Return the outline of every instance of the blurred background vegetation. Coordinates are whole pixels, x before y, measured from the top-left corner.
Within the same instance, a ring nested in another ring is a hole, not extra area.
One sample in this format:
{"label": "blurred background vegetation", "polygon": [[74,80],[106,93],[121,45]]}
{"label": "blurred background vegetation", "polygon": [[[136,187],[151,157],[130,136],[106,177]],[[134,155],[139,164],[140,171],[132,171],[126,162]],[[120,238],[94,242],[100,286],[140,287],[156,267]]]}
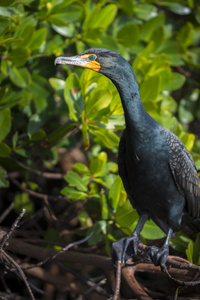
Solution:
{"label": "blurred background vegetation", "polygon": [[[200,1],[190,0],[169,1],[143,0],[96,1],[88,0],[26,0],[22,1],[0,0],[0,161],[1,213],[14,202],[14,211],[2,222],[7,226],[11,225],[15,217],[24,206],[27,210],[26,219],[36,218],[41,230],[40,236],[56,241],[63,238],[62,229],[75,230],[75,236],[65,237],[68,242],[80,235],[86,235],[90,230],[95,228],[95,232],[88,244],[109,255],[111,242],[133,231],[138,219],[137,212],[131,207],[117,172],[117,156],[119,139],[124,128],[124,116],[119,96],[115,87],[108,79],[97,73],[79,68],[66,66],[54,66],[55,57],[75,55],[91,47],[108,48],[121,54],[132,66],[140,88],[141,99],[147,112],[160,123],[172,131],[181,139],[192,154],[198,169],[200,169],[200,97],[199,93],[200,79]],[[192,261],[199,263],[200,239],[194,241],[180,232],[171,243],[172,247],[184,253]],[[162,238],[165,234],[150,220],[145,226],[142,233],[142,241]],[[37,194],[47,195],[53,212],[59,221],[55,222],[45,212],[46,203],[39,199]],[[42,210],[42,215],[37,215]]]}

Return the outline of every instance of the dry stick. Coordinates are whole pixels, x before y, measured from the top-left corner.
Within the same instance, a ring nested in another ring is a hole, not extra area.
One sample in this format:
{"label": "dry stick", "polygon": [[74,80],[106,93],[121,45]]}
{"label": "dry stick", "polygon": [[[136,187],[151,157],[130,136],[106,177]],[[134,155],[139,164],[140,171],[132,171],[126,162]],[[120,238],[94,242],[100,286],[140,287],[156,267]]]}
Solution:
{"label": "dry stick", "polygon": [[48,195],[39,193],[28,189],[28,188],[22,186],[17,180],[13,179],[11,179],[14,184],[20,189],[35,197],[43,199],[43,200],[45,204],[48,209],[50,215],[55,222],[57,219],[57,218],[53,212],[51,207],[48,201],[48,197],[49,197]]}
{"label": "dry stick", "polygon": [[[81,252],[69,251],[66,253],[60,253],[60,251],[59,257],[53,258],[57,261],[64,262],[79,263],[85,265],[93,265],[102,269],[108,272],[114,269],[110,258],[103,256],[93,254],[89,255]],[[25,242],[21,239],[17,238],[10,238],[9,241],[8,245],[6,245],[6,247],[9,251],[13,251],[16,253],[40,260],[45,260],[47,256],[54,256],[54,254],[59,254],[56,250],[41,247],[30,244]]]}
{"label": "dry stick", "polygon": [[113,298],[113,300],[115,300],[119,299],[120,290],[121,276],[121,271],[122,263],[121,261],[117,261],[117,265],[116,276],[116,283],[115,292]]}
{"label": "dry stick", "polygon": [[11,211],[14,207],[14,203],[13,201],[5,211],[4,211],[0,217],[0,223],[4,222],[3,221]]}
{"label": "dry stick", "polygon": [[55,196],[43,194],[38,192],[33,191],[27,188],[22,186],[18,181],[10,177],[9,177],[12,182],[21,190],[24,191],[33,196],[41,199],[45,199],[44,198],[46,195],[47,199],[53,200],[57,199],[55,200],[62,199],[66,199],[68,198],[59,195]]}
{"label": "dry stick", "polygon": [[53,260],[58,256],[69,250],[70,248],[76,245],[77,245],[81,244],[85,242],[92,236],[94,232],[92,231],[90,234],[81,240],[71,243],[65,247],[63,248],[62,249],[62,250],[51,256],[50,256],[38,263],[30,266],[26,268],[23,268],[23,270],[26,270],[32,268],[41,266],[48,262],[48,261]]}
{"label": "dry stick", "polygon": [[62,268],[69,273],[74,275],[77,278],[86,284],[91,288],[86,291],[85,293],[84,291],[84,295],[88,294],[92,291],[95,290],[100,294],[107,297],[107,298],[111,296],[104,290],[104,289],[99,286],[102,285],[106,283],[106,278],[104,278],[97,283],[96,283],[92,280],[87,278],[82,275],[81,275],[70,268],[69,267],[58,262],[57,264]]}
{"label": "dry stick", "polygon": [[[132,291],[137,299],[142,300],[153,300],[145,291],[141,286],[137,280],[136,279],[134,275],[135,271],[135,270],[134,266],[133,268],[123,268],[122,271],[123,277],[126,281],[129,287]],[[137,267],[139,266],[138,264]]]}
{"label": "dry stick", "polygon": [[[89,255],[81,252],[70,251],[64,252],[60,256],[55,258],[55,261],[64,262],[74,263],[78,263],[84,265],[91,265],[102,269],[106,274],[111,286],[113,291],[115,290],[115,279],[112,261],[109,257],[102,256],[94,254]],[[39,260],[43,260],[47,257],[57,253],[57,251],[52,249],[44,248],[30,244],[25,242],[21,239],[17,238],[10,238],[7,246],[6,247],[7,250],[30,257]]]}
{"label": "dry stick", "polygon": [[35,300],[34,296],[31,290],[25,275],[21,268],[20,267],[3,249],[3,248],[16,227],[17,227],[20,221],[24,215],[26,211],[24,208],[22,211],[15,221],[12,225],[10,229],[4,236],[2,239],[0,247],[0,257],[3,263],[4,262],[9,263],[15,267],[17,269],[25,283],[25,285],[26,285],[32,300]]}
{"label": "dry stick", "polygon": [[196,281],[189,281],[185,282],[187,281],[182,281],[177,279],[172,276],[171,275],[168,270],[166,266],[164,266],[166,274],[168,275],[168,277],[177,283],[184,286],[194,286],[200,284],[200,280]]}
{"label": "dry stick", "polygon": [[58,179],[58,180],[62,179],[65,175],[66,174],[58,173],[42,172],[38,170],[34,169],[31,168],[27,166],[23,163],[11,157],[9,157],[9,159],[15,162],[20,166],[26,170],[30,171],[30,172],[42,177],[46,178],[47,179],[56,179],[54,180]]}
{"label": "dry stick", "polygon": [[30,287],[26,277],[20,266],[2,249],[1,248],[1,252],[2,260],[5,260],[5,257],[7,262],[9,261],[18,271],[22,278],[29,292],[30,296],[32,300],[35,300],[35,298]]}
{"label": "dry stick", "polygon": [[0,248],[0,252],[2,250],[6,242],[9,238],[14,230],[18,225],[20,221],[24,215],[26,211],[24,208],[22,211],[15,221],[12,225],[10,229],[4,236],[1,242]]}

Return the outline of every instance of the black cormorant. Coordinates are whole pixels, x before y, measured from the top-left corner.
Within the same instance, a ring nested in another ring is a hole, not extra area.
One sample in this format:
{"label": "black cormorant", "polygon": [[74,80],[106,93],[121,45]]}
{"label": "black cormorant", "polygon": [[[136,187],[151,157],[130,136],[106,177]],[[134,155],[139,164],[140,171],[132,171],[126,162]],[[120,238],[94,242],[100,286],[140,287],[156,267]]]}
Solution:
{"label": "black cormorant", "polygon": [[118,90],[122,103],[125,116],[126,128],[122,135],[119,146],[119,154],[118,158],[119,172],[129,199],[133,207],[138,211],[140,218],[136,227],[132,235],[114,243],[112,247],[112,258],[115,263],[119,260],[125,263],[132,254],[137,252],[140,239],[140,233],[146,221],[151,218],[167,235],[164,245],[160,248],[154,247],[148,247],[147,253],[155,265],[159,265],[163,268],[169,253],[169,242],[173,231],[177,231],[185,220],[192,223],[194,219],[200,218],[200,198],[199,181],[195,164],[191,155],[178,137],[155,121],[154,119],[147,114],[140,99],[139,89],[132,69],[129,63],[119,54],[109,50],[101,48],[93,48],[73,57],[57,57],[54,64],[70,64],[90,69],[101,73],[110,79],[114,84]]}

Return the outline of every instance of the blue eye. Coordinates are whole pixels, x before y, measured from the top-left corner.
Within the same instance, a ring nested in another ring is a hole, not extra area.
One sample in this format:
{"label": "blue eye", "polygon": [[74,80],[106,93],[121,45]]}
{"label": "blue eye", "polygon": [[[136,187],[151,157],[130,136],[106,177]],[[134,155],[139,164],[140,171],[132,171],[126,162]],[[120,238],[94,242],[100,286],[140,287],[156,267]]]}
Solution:
{"label": "blue eye", "polygon": [[92,55],[88,58],[91,60],[95,60],[96,56],[94,55]]}

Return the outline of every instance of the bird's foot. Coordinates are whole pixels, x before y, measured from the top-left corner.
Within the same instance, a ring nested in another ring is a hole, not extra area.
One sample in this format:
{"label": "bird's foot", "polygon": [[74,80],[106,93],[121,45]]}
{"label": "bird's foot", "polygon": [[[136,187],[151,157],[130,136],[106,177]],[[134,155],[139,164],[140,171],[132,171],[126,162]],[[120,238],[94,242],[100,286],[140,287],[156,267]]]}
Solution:
{"label": "bird's foot", "polygon": [[138,245],[140,241],[140,238],[135,234],[133,234],[133,235],[129,237],[123,238],[121,240],[117,241],[112,244],[112,250],[111,254],[114,265],[118,264],[117,263],[117,261],[121,261],[123,265],[124,263],[125,265],[126,261],[132,257],[132,255],[136,254],[138,250]]}
{"label": "bird's foot", "polygon": [[166,270],[164,268],[167,258],[167,257],[169,254],[169,249],[168,245],[165,245],[165,244],[160,248],[153,246],[151,246],[147,247],[147,249],[146,253],[149,258],[154,264],[156,266],[160,266],[162,271]]}

